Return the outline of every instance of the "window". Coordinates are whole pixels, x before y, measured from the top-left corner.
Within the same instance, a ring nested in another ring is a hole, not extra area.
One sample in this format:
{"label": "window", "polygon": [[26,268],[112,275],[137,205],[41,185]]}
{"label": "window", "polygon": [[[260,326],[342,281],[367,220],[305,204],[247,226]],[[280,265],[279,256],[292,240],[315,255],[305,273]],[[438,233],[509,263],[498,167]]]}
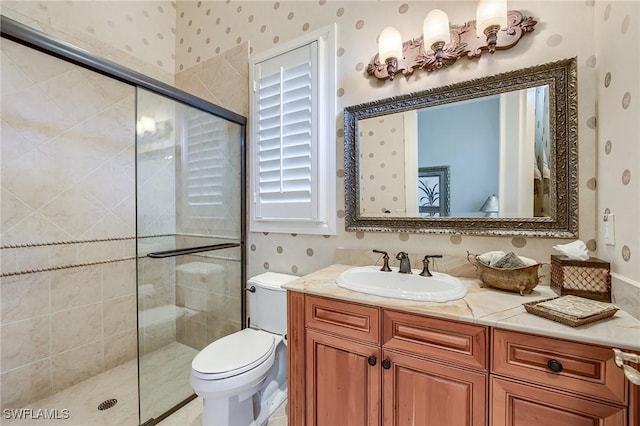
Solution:
{"label": "window", "polygon": [[184,175],[182,177],[187,211],[187,215],[192,218],[222,218],[224,214],[224,190],[227,162],[226,143],[228,145],[227,124],[224,120],[213,117],[209,114],[195,109],[191,109],[184,112],[182,147],[183,166],[182,170]]}
{"label": "window", "polygon": [[256,232],[272,232],[318,234],[335,234],[335,65],[335,25],[313,34],[252,58],[251,65],[252,96],[251,127],[251,213],[250,230]]}

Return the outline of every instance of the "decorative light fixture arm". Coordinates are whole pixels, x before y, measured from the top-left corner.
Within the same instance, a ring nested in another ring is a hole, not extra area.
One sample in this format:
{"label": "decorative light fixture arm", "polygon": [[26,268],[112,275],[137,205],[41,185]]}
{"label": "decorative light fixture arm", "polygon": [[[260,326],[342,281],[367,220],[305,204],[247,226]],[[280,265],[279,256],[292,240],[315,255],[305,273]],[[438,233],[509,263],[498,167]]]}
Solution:
{"label": "decorative light fixture arm", "polygon": [[489,26],[484,31],[486,38],[478,37],[476,29],[476,21],[472,20],[462,25],[450,25],[450,42],[439,43],[434,47],[424,45],[422,36],[402,43],[402,57],[396,57],[393,62],[393,66],[388,68],[386,58],[380,59],[380,53],[376,55],[373,61],[367,67],[368,74],[382,80],[389,79],[400,73],[406,76],[411,75],[417,69],[432,72],[449,66],[463,56],[472,59],[480,56],[484,50],[492,53],[496,51],[509,49],[516,45],[524,35],[533,31],[537,21],[531,17],[524,16],[520,11],[512,10],[507,12],[507,26],[498,30],[498,26]]}

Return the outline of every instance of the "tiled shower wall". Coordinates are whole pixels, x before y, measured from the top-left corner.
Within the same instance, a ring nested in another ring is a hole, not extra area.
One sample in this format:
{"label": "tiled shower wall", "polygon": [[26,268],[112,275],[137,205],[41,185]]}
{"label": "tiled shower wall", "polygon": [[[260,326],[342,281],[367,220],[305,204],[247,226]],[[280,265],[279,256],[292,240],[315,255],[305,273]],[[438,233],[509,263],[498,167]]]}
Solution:
{"label": "tiled shower wall", "polygon": [[1,237],[2,275],[0,284],[2,315],[0,319],[2,344],[1,365],[2,407],[17,408],[136,357],[135,244],[134,91],[132,87],[2,39],[2,104]]}

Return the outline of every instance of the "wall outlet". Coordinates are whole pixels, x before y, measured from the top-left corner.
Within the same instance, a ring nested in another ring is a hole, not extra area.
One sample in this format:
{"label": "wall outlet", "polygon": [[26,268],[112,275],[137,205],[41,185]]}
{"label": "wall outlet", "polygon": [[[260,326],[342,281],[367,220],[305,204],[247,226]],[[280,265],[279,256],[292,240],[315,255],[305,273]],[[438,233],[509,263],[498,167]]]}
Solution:
{"label": "wall outlet", "polygon": [[615,222],[613,214],[604,214],[603,217],[604,242],[606,246],[607,245],[614,246],[615,244]]}

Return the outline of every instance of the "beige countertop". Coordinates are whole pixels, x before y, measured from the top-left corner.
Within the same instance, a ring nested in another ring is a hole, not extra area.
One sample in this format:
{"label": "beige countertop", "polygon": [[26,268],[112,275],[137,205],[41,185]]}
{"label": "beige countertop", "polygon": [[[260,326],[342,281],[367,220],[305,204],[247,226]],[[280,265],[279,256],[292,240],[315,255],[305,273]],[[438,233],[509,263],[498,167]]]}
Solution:
{"label": "beige countertop", "polygon": [[381,297],[349,290],[337,286],[336,279],[342,272],[353,266],[335,264],[299,278],[282,286],[288,290],[392,309],[479,324],[517,331],[602,345],[634,350],[640,350],[640,321],[620,309],[612,318],[576,327],[572,327],[534,315],[527,313],[522,304],[528,302],[556,296],[554,292],[547,286],[538,285],[531,294],[522,296],[518,294],[489,288],[481,288],[477,279],[459,278],[468,288],[467,295],[461,299],[445,303],[429,302],[421,302]]}

